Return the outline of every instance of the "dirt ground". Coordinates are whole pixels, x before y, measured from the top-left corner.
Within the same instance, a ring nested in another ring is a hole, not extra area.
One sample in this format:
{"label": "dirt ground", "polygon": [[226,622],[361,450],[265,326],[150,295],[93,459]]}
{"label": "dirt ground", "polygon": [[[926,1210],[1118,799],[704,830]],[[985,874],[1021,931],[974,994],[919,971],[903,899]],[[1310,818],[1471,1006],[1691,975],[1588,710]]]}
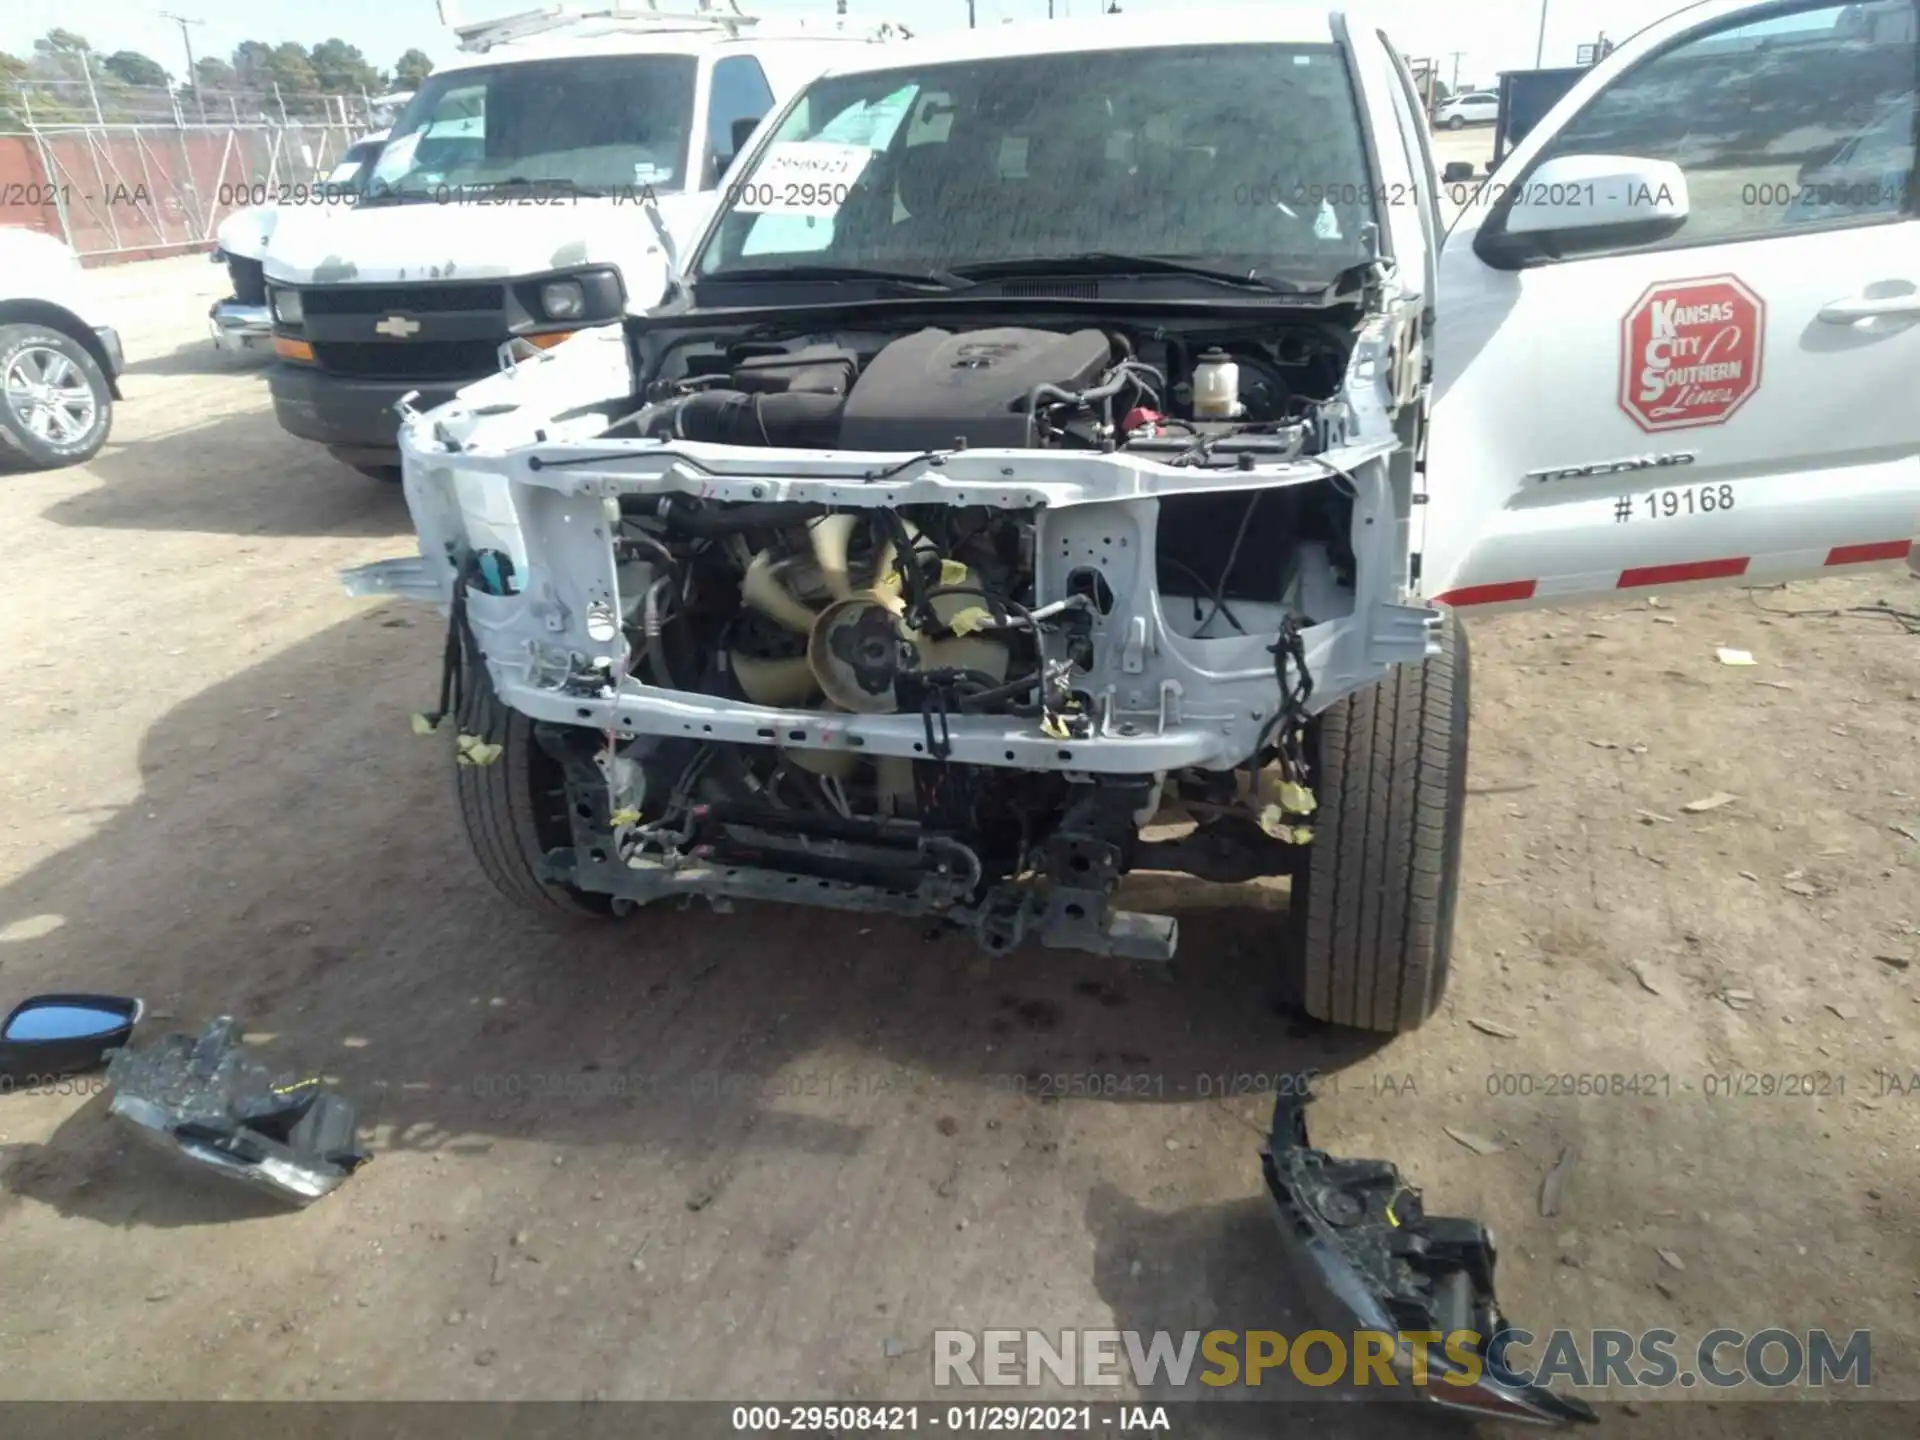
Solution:
{"label": "dirt ground", "polygon": [[[10,1095],[0,1108],[0,1398],[926,1398],[934,1328],[1302,1328],[1282,1279],[1256,1157],[1270,1107],[1245,1078],[1334,1066],[1338,1084],[1312,1111],[1315,1141],[1340,1154],[1392,1157],[1442,1213],[1481,1215],[1502,1239],[1502,1299],[1529,1328],[1872,1330],[1874,1393],[1919,1399],[1920,1105],[1875,1077],[1920,1070],[1920,639],[1885,621],[1776,612],[1920,598],[1905,572],[1489,618],[1476,624],[1472,794],[1454,981],[1425,1029],[1389,1044],[1319,1033],[1264,1006],[1282,890],[1238,910],[1215,888],[1162,878],[1135,887],[1180,909],[1184,948],[1171,980],[1053,951],[990,961],[896,921],[760,910],[668,912],[589,931],[542,931],[494,902],[458,839],[444,738],[413,737],[406,716],[431,704],[442,634],[431,612],[345,598],[335,568],[410,551],[399,489],[359,478],[275,427],[258,363],[216,357],[202,321],[221,274],[199,257],[101,272],[132,361],[111,445],[86,468],[0,479],[0,531],[9,537],[0,762],[0,998],[83,988],[143,994],[156,1032],[231,1012],[285,1066],[326,1072],[361,1103],[376,1160],[306,1212],[277,1213],[126,1146],[98,1096]],[[1677,1390],[1607,1415],[1603,1434],[1805,1434],[1804,1424]],[[1020,1076],[1092,1072],[1158,1076],[1147,1098],[1046,1101],[1014,1090]],[[1818,1095],[1707,1094],[1740,1073],[1832,1076]],[[1313,1427],[1355,1437],[1444,1431],[1426,1412]],[[1634,1095],[1551,1093],[1554,1075],[1651,1076]],[[554,1096],[545,1080],[624,1072],[646,1093]],[[1558,1217],[1539,1215],[1541,1181],[1570,1146],[1579,1151]],[[1752,668],[1718,664],[1716,646],[1751,650]]]}

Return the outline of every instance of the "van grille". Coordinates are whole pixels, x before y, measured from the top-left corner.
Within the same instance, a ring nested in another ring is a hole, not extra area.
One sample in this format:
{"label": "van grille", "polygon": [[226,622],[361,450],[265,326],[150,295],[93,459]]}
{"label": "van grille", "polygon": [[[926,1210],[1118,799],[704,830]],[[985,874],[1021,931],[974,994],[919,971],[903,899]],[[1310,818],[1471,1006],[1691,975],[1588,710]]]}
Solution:
{"label": "van grille", "polygon": [[357,315],[393,313],[478,312],[503,309],[505,301],[504,287],[498,284],[464,283],[396,286],[350,286],[304,289],[302,301],[306,315]]}
{"label": "van grille", "polygon": [[498,371],[497,342],[482,340],[412,341],[404,343],[352,342],[314,342],[315,362],[328,373],[364,379],[470,381]]}

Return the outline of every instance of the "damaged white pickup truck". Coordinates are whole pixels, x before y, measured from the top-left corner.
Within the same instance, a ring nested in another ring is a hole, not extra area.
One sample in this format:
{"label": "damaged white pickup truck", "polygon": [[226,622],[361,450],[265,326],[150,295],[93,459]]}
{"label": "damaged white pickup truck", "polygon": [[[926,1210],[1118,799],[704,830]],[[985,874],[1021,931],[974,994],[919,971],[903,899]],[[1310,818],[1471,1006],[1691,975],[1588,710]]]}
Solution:
{"label": "damaged white pickup truck", "polygon": [[[437,600],[451,617],[441,711],[458,717],[457,789],[475,856],[502,891],[531,905],[609,912],[682,896],[734,897],[931,917],[1004,952],[1026,941],[1157,961],[1175,955],[1176,922],[1112,904],[1128,870],[1169,868],[1228,882],[1291,875],[1292,914],[1273,936],[1273,968],[1316,1017],[1391,1032],[1419,1025],[1446,984],[1464,809],[1470,671],[1459,611],[1904,559],[1920,510],[1920,314],[1911,145],[1849,146],[1914,91],[1913,5],[1702,5],[1651,28],[1592,71],[1471,196],[1448,234],[1418,95],[1385,35],[1352,15],[1272,9],[1004,27],[881,51],[817,80],[759,130],[667,303],[534,357],[402,425],[405,486],[421,554],[351,572],[350,590]],[[1303,1242],[1364,1219],[1400,1239],[1346,1251],[1382,1316],[1488,1320],[1492,1249],[1419,1231],[1387,1166],[1307,1159],[1300,1134],[1276,1135],[1275,1196]],[[1840,188],[1839,209],[1793,206],[1799,174]],[[1560,1403],[1509,1385],[1516,1412]]]}

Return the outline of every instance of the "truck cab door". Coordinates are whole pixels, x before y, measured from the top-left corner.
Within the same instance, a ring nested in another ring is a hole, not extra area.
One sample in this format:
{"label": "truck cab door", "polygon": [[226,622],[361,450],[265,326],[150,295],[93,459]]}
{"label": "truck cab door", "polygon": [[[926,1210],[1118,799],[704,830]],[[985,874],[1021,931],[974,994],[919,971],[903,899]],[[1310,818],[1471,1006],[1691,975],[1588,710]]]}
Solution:
{"label": "truck cab door", "polygon": [[1913,184],[1917,57],[1914,0],[1869,4],[1707,4],[1650,28],[1573,88],[1492,175],[1450,231],[1442,253],[1419,589],[1450,606],[1548,604],[1653,586],[1783,578],[1906,557],[1920,518],[1920,227]]}

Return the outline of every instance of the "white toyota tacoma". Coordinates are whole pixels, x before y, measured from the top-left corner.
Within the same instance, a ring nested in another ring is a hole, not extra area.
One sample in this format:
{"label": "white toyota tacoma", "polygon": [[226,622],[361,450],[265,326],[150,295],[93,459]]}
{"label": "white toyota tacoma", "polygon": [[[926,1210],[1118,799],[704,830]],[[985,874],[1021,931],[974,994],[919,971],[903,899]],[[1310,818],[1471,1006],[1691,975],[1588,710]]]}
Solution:
{"label": "white toyota tacoma", "polygon": [[[665,304],[560,346],[403,423],[399,439],[420,555],[350,572],[349,589],[438,601],[450,618],[440,713],[458,719],[452,767],[474,855],[504,894],[536,909],[615,913],[678,897],[732,897],[934,918],[1001,952],[1027,941],[1163,962],[1176,954],[1175,920],[1112,905],[1129,869],[1178,870],[1222,881],[1291,875],[1291,914],[1272,934],[1273,971],[1316,1018],[1388,1032],[1420,1025],[1446,986],[1460,862],[1470,705],[1465,616],[1482,611],[1902,561],[1920,519],[1920,229],[1913,215],[1914,4],[1703,3],[1647,29],[1579,82],[1444,227],[1419,94],[1385,34],[1355,13],[1260,9],[1007,27],[876,52],[811,83],[757,135]],[[1421,1217],[1391,1167],[1323,1156],[1283,1098],[1267,1171],[1284,1229],[1350,1317],[1398,1330],[1491,1325],[1492,1244],[1470,1223]],[[1477,1381],[1431,1398],[1553,1419],[1569,1404],[1497,1371],[1493,1349]],[[1856,135],[1879,125],[1865,170],[1845,168]]]}

